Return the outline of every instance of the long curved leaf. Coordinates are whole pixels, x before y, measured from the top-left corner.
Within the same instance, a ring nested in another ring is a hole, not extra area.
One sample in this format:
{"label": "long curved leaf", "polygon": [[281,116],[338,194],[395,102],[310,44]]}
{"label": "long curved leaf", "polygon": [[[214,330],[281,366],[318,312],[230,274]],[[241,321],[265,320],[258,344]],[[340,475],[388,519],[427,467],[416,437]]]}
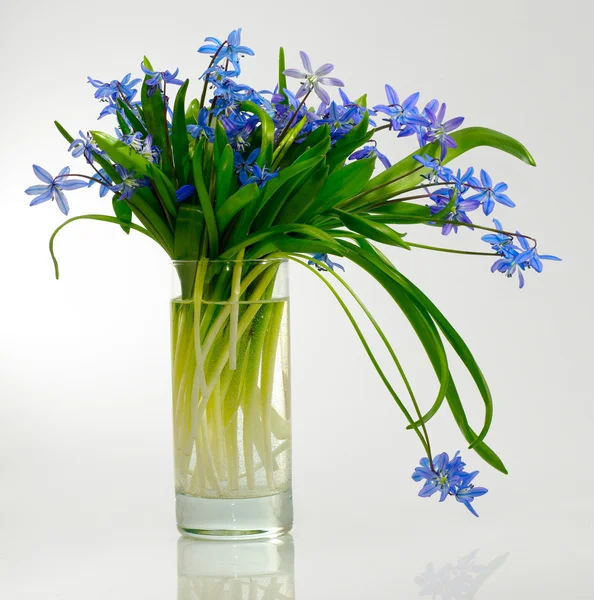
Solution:
{"label": "long curved leaf", "polygon": [[175,172],[178,188],[189,183],[190,163],[188,136],[185,120],[185,99],[189,82],[188,78],[180,88],[176,96],[174,107],[172,129],[172,144]]}
{"label": "long curved leaf", "polygon": [[260,195],[260,191],[256,182],[242,187],[234,194],[224,201],[224,202],[216,211],[216,220],[220,231],[223,232],[229,224],[234,216],[244,207],[256,201]]}
{"label": "long curved leaf", "polygon": [[49,245],[49,249],[54,266],[56,279],[59,279],[59,268],[54,249],[54,242],[57,235],[64,227],[73,222],[80,220],[96,220],[120,225],[126,225],[154,240],[154,237],[145,229],[133,223],[127,224],[116,217],[112,217],[105,215],[93,214],[72,217],[63,223],[55,230],[50,238]]}
{"label": "long curved leaf", "polygon": [[241,103],[241,109],[254,114],[259,118],[261,127],[261,149],[257,160],[257,164],[262,167],[266,164],[269,168],[272,164],[273,149],[275,132],[275,126],[270,116],[260,107],[250,101],[245,101]]}
{"label": "long curved leaf", "polygon": [[357,215],[351,214],[337,209],[333,211],[347,228],[368,238],[388,245],[397,246],[410,250],[410,246],[403,240],[403,235],[396,232],[388,226],[382,223],[372,221]]}
{"label": "long curved leaf", "polygon": [[155,165],[136,152],[134,149],[113,137],[100,131],[90,131],[93,138],[101,150],[103,150],[116,164],[120,164],[127,169],[148,177],[152,180],[167,210],[172,216],[176,216],[177,210],[175,199],[175,188],[167,176]]}
{"label": "long curved leaf", "polygon": [[[403,310],[403,306],[407,306],[406,298],[413,303],[416,309],[433,321],[435,315],[429,311],[429,307],[425,305],[425,300],[415,294],[417,289],[406,285],[407,280],[396,271],[361,248],[357,248],[346,241],[341,241],[342,245],[345,249],[345,256],[369,272],[390,294]],[[453,415],[462,433],[473,449],[492,466],[502,472],[508,473],[499,457],[481,440],[481,433],[477,436],[469,425],[464,409],[460,401],[451,374],[446,397]],[[435,348],[424,343],[425,348],[435,369],[437,359]],[[407,308],[406,317],[414,316],[414,312]],[[411,323],[417,332],[417,327],[412,320]],[[442,371],[436,369],[439,378]],[[438,322],[440,329],[443,325]]]}
{"label": "long curved leaf", "polygon": [[196,187],[197,193],[204,217],[208,235],[210,258],[216,258],[219,251],[219,236],[217,224],[210,196],[205,182],[203,168],[203,157],[206,138],[202,138],[197,146],[193,157],[192,164],[194,179],[194,183]]}

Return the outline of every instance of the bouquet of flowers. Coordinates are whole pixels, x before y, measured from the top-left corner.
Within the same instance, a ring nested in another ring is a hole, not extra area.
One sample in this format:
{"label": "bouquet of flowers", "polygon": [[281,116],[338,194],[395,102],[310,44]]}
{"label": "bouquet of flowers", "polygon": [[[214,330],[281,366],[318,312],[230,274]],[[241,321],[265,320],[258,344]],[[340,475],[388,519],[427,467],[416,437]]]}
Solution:
{"label": "bouquet of flowers", "polygon": [[[73,174],[67,166],[54,177],[36,164],[32,168],[42,183],[26,189],[34,206],[52,199],[66,216],[70,208],[64,192],[96,185],[101,197],[112,195],[113,215],[88,214],[68,219],[51,236],[50,249],[58,277],[53,239],[65,225],[86,218],[119,225],[125,233],[139,232],[160,245],[176,266],[180,287],[172,314],[177,491],[223,497],[243,488],[254,491],[261,485],[269,494],[283,487],[276,476],[288,445],[287,420],[273,407],[273,380],[278,367],[277,348],[285,306],[272,292],[278,280],[279,260],[292,260],[322,279],[346,313],[380,377],[422,445],[425,455],[411,477],[423,485],[419,496],[454,497],[476,515],[472,502],[488,490],[473,485],[477,471],[468,471],[460,455],[432,454],[427,424],[438,411],[447,406],[470,448],[495,469],[507,473],[502,460],[485,442],[493,414],[492,396],[477,362],[459,334],[430,299],[378,248],[377,243],[408,251],[419,248],[492,257],[491,271],[518,278],[520,288],[528,271],[542,272],[543,261],[560,259],[538,253],[535,238],[504,228],[499,220],[479,226],[470,215],[491,215],[497,207],[514,207],[504,182],[495,183],[485,170],[450,168],[449,163],[477,146],[489,146],[508,153],[531,165],[536,163],[523,145],[507,135],[482,127],[462,128],[463,117],[446,118],[446,105],[434,99],[422,106],[418,92],[402,97],[388,84],[384,103],[369,105],[366,96],[351,100],[330,64],[314,67],[308,54],[300,52],[302,68],[286,68],[284,50],[280,49],[277,81],[271,90],[258,91],[239,81],[241,58],[255,53],[241,42],[241,28],[222,40],[210,36],[197,51],[211,58],[202,74],[199,97],[188,100],[189,80],[142,60],[143,80],[127,75],[120,81],[88,80],[102,106],[99,119],[111,117],[116,121],[115,135],[96,130],[74,136],[56,121],[72,155],[87,163],[88,174]],[[344,260],[353,262],[378,281],[406,317],[425,349],[436,376],[438,391],[422,408],[392,347],[376,320],[341,274]],[[408,398],[401,397],[386,376],[344,298],[345,293],[360,306],[384,343],[404,382]],[[450,346],[468,370],[484,402],[484,421],[476,431],[470,424],[449,366],[446,346]],[[446,237],[464,228],[481,231],[487,250],[469,252],[414,243],[413,226],[432,227]],[[393,163],[380,149],[380,135],[417,138],[420,150]],[[243,436],[228,436],[242,425]]]}

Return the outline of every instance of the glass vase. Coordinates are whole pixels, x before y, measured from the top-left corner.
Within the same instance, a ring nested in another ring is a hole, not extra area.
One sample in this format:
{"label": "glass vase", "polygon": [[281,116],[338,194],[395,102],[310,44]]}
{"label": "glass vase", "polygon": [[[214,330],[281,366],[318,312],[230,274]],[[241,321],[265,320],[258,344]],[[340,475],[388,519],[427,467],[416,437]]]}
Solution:
{"label": "glass vase", "polygon": [[172,374],[176,506],[178,528],[183,534],[198,537],[231,538],[276,536],[288,531],[292,526],[289,325],[288,264],[282,259],[224,261],[203,259],[199,261],[174,261],[174,296],[171,304]]}

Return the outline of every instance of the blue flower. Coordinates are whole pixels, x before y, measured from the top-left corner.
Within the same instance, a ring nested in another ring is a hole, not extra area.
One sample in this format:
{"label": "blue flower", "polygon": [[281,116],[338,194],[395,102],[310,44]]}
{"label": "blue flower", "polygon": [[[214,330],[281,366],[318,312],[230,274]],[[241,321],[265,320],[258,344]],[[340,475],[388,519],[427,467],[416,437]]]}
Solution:
{"label": "blue flower", "polygon": [[72,152],[72,156],[76,158],[83,155],[89,164],[93,163],[95,155],[102,155],[102,153],[96,145],[89,133],[85,134],[81,131],[79,131],[80,138],[73,140],[68,149],[69,152]]}
{"label": "blue flower", "polygon": [[461,473],[460,480],[455,487],[454,491],[454,495],[457,501],[463,503],[466,507],[474,516],[478,517],[479,515],[471,505],[475,498],[485,495],[488,491],[485,487],[476,487],[471,483],[479,472],[478,470],[471,473]]}
{"label": "blue flower", "polygon": [[62,190],[75,190],[83,187],[87,187],[87,182],[79,179],[68,179],[70,168],[66,167],[61,170],[58,175],[54,178],[45,170],[37,165],[33,165],[33,169],[36,176],[46,185],[37,185],[31,186],[25,190],[25,194],[37,196],[31,201],[30,206],[38,205],[49,200],[55,200],[59,208],[63,214],[67,215],[69,211],[69,204]]}
{"label": "blue flower", "polygon": [[508,188],[507,184],[502,182],[495,185],[494,186],[491,178],[485,170],[481,170],[480,176],[482,187],[477,183],[476,187],[479,188],[479,192],[471,198],[476,199],[482,203],[484,214],[489,215],[493,210],[496,202],[509,207],[515,207],[515,203],[504,193]]}
{"label": "blue flower", "polygon": [[517,232],[516,234],[522,250],[518,255],[516,259],[522,269],[532,269],[539,273],[543,271],[543,265],[542,260],[562,261],[559,257],[551,255],[539,255],[536,249],[536,244],[531,248],[528,240]]}
{"label": "blue flower", "polygon": [[230,144],[235,150],[242,151],[249,146],[248,139],[256,127],[259,122],[258,117],[254,116],[247,119],[244,115],[235,114],[221,118],[221,122],[225,128],[228,138]]}
{"label": "blue flower", "polygon": [[121,111],[116,102],[111,98],[103,98],[101,102],[107,102],[107,104],[102,110],[99,115],[98,120],[104,118],[105,116],[113,114],[114,115]]}
{"label": "blue flower", "polygon": [[[539,255],[536,249],[536,244],[532,248],[527,238],[516,232],[515,237],[518,239],[520,246],[513,245],[511,236],[503,233],[498,233],[482,236],[483,241],[489,243],[494,251],[502,257],[494,262],[491,268],[491,272],[498,272],[503,273],[510,278],[517,272],[519,280],[519,287],[523,289],[525,282],[523,271],[531,269],[539,273],[542,272],[543,266],[542,260],[562,261],[560,258],[552,255]],[[494,219],[496,229],[501,232],[503,228],[498,220]]]}
{"label": "blue flower", "polygon": [[423,143],[437,141],[439,142],[441,149],[441,160],[445,158],[448,148],[455,148],[457,145],[455,141],[449,134],[460,126],[464,120],[464,117],[457,117],[449,120],[444,123],[443,120],[445,118],[446,106],[444,102],[437,113],[432,110],[433,104],[431,108],[425,107],[424,111],[427,116],[429,123],[423,135]]}
{"label": "blue flower", "polygon": [[147,87],[147,95],[152,96],[156,91],[161,89],[161,82],[177,85],[182,85],[183,81],[177,78],[179,71],[179,67],[172,74],[169,70],[161,71],[154,71],[148,68],[143,60],[141,64],[141,70],[149,77],[146,81]]}
{"label": "blue flower", "polygon": [[[447,235],[453,230],[456,234],[458,230],[457,222],[464,223],[472,228],[472,222],[466,213],[475,210],[480,206],[480,202],[476,200],[465,199],[455,190],[451,188],[441,188],[430,195],[431,200],[435,202],[435,206],[430,206],[430,211],[433,216],[449,208],[448,212],[444,217],[442,214],[440,218],[448,222],[442,225],[442,234]],[[451,206],[452,199],[455,200]]]}
{"label": "blue flower", "polygon": [[107,174],[104,169],[100,169],[97,175],[93,176],[88,183],[88,187],[90,187],[96,183],[100,183],[100,188],[99,193],[100,197],[105,197],[112,188],[112,180]]}
{"label": "blue flower", "polygon": [[196,187],[189,184],[187,184],[180,187],[176,192],[176,201],[181,202],[193,196],[196,192]]}
{"label": "blue flower", "polygon": [[339,264],[332,261],[326,253],[317,253],[312,255],[312,260],[308,261],[308,265],[317,267],[318,271],[323,271],[328,270],[323,267],[312,261],[315,261],[326,264],[329,269],[333,271],[335,268],[339,268],[344,272],[345,270],[343,266]]}
{"label": "blue flower", "polygon": [[[513,237],[505,233],[492,233],[482,236],[482,240],[490,244],[495,253],[501,256],[508,258],[517,254],[517,250],[513,244]],[[496,219],[493,219],[494,227],[500,232],[504,231],[500,221]]]}
{"label": "blue flower", "polygon": [[303,71],[296,69],[287,69],[283,72],[286,76],[303,80],[303,81],[296,95],[297,98],[301,98],[313,90],[319,98],[324,104],[329,105],[331,101],[330,97],[326,91],[321,87],[324,85],[343,87],[344,83],[339,79],[327,76],[334,68],[333,64],[327,63],[314,70],[309,57],[305,52],[300,51],[300,55],[304,69]]}
{"label": "blue flower", "polygon": [[416,131],[415,127],[422,126],[428,126],[430,122],[422,115],[421,115],[416,107],[420,95],[418,92],[411,95],[401,103],[395,89],[386,83],[385,88],[388,101],[387,105],[382,104],[374,106],[374,110],[386,114],[389,118],[387,120],[390,124],[391,129],[399,132],[399,137],[403,137],[411,135]]}
{"label": "blue flower", "polygon": [[[375,115],[376,113],[374,110],[366,108],[366,107],[350,100],[346,93],[341,89],[339,89],[339,94],[343,103],[344,108],[349,109],[354,108],[355,110],[353,117],[355,124],[358,124],[362,119],[367,111],[370,115]],[[371,119],[369,119],[369,123],[371,126],[375,126],[375,122]]]}
{"label": "blue flower", "polygon": [[138,154],[142,156],[147,160],[152,163],[158,162],[160,155],[160,149],[152,145],[152,134],[148,134],[143,143],[141,149],[137,150]]}
{"label": "blue flower", "polygon": [[476,498],[489,492],[486,488],[476,487],[471,483],[479,472],[468,473],[464,469],[466,465],[462,460],[458,451],[450,461],[448,454],[444,452],[434,457],[432,466],[427,456],[420,459],[420,466],[416,467],[412,475],[412,479],[417,482],[425,482],[418,495],[422,497],[430,497],[436,493],[440,492],[440,502],[444,501],[450,496],[455,497],[457,501],[463,503],[471,513],[478,517],[477,512],[469,505]]}
{"label": "blue flower", "polygon": [[358,160],[375,156],[381,161],[385,168],[389,168],[391,165],[391,163],[387,156],[382,153],[378,150],[377,146],[371,145],[368,145],[359,150],[358,150],[349,156],[349,160]]}
{"label": "blue flower", "polygon": [[137,178],[134,173],[129,171],[120,165],[115,165],[115,168],[122,181],[120,184],[112,186],[111,190],[119,194],[119,200],[129,200],[134,194],[138,188],[145,187],[149,184],[145,178]]}
{"label": "blue flower", "polygon": [[455,490],[455,486],[461,481],[461,476],[465,466],[458,451],[450,461],[448,454],[444,452],[436,456],[433,460],[433,469],[428,458],[424,456],[420,461],[420,466],[416,467],[412,475],[412,479],[417,482],[425,480],[425,483],[419,492],[419,496],[424,497],[431,497],[435,492],[440,492],[440,502],[442,502]]}
{"label": "blue flower", "polygon": [[231,32],[225,42],[213,37],[207,37],[204,42],[210,42],[202,46],[198,50],[199,53],[211,54],[215,57],[213,64],[218,64],[221,60],[225,59],[234,66],[234,71],[227,71],[228,76],[236,76],[240,74],[239,60],[241,55],[248,55],[253,56],[255,53],[251,48],[241,45],[241,27]]}
{"label": "blue flower", "polygon": [[192,137],[196,139],[203,134],[207,137],[208,141],[212,142],[214,139],[214,129],[208,125],[209,112],[206,108],[202,108],[198,113],[197,118],[197,125],[187,125],[187,131]]}
{"label": "blue flower", "polygon": [[214,96],[214,103],[212,111],[213,116],[217,116],[222,113],[227,116],[229,116],[236,111],[240,104],[246,99],[247,93],[252,92],[249,86],[238,84],[225,76],[210,80],[214,87],[213,98]]}
{"label": "blue flower", "polygon": [[[451,182],[454,183],[457,192],[461,195],[467,192],[470,187],[475,187],[480,185],[477,179],[473,176],[474,172],[474,167],[469,167],[463,174],[459,168],[456,173],[451,172]],[[469,201],[473,198],[468,198]]]}
{"label": "blue flower", "polygon": [[238,175],[241,185],[245,185],[252,174],[254,165],[260,153],[260,148],[255,148],[246,159],[240,152],[236,151],[234,154],[234,170]]}
{"label": "blue flower", "polygon": [[105,98],[115,101],[119,93],[125,100],[130,101],[133,99],[137,92],[137,90],[133,88],[142,80],[138,78],[131,81],[131,73],[129,73],[120,81],[116,80],[106,83],[88,77],[88,82],[96,88],[95,97],[99,99]]}
{"label": "blue flower", "polygon": [[320,124],[325,122],[329,125],[333,141],[335,141],[350,131],[354,124],[354,115],[356,115],[356,108],[352,108],[346,109],[332,101],[329,106],[324,112],[324,117],[320,120]]}
{"label": "blue flower", "polygon": [[421,176],[430,183],[436,183],[440,181],[450,182],[453,176],[452,170],[443,166],[439,160],[428,155],[413,155],[413,158],[422,165],[431,170],[431,172]]}
{"label": "blue flower", "polygon": [[279,170],[274,171],[270,171],[265,164],[262,168],[258,164],[254,164],[251,171],[251,175],[245,183],[246,185],[252,183],[257,183],[260,188],[264,186],[268,181],[279,176]]}

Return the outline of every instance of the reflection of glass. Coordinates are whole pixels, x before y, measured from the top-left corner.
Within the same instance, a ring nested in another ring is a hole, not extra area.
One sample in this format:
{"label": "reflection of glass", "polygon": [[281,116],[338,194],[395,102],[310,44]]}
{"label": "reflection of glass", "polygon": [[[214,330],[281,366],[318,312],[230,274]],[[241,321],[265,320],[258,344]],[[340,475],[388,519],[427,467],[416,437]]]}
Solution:
{"label": "reflection of glass", "polygon": [[180,538],[178,542],[178,600],[294,600],[294,554],[293,539],[289,534],[272,540],[236,541],[206,541]]}
{"label": "reflection of glass", "polygon": [[510,553],[503,554],[486,565],[475,564],[474,560],[479,551],[475,550],[470,554],[458,560],[456,565],[448,564],[436,571],[432,562],[427,565],[425,572],[415,578],[415,582],[421,587],[419,596],[429,596],[434,600],[472,600],[479,589],[483,584],[505,561]]}

